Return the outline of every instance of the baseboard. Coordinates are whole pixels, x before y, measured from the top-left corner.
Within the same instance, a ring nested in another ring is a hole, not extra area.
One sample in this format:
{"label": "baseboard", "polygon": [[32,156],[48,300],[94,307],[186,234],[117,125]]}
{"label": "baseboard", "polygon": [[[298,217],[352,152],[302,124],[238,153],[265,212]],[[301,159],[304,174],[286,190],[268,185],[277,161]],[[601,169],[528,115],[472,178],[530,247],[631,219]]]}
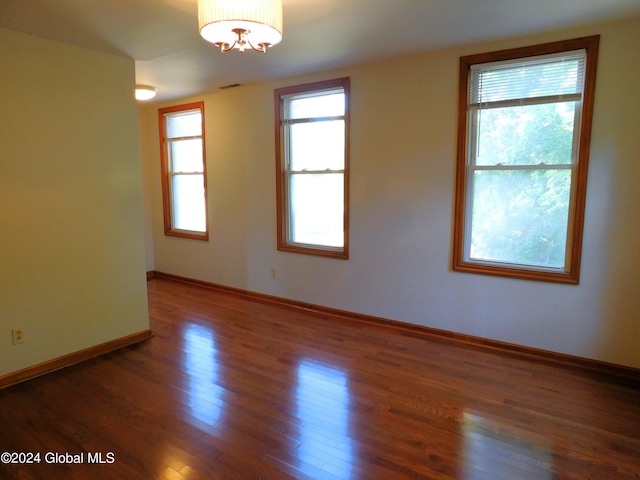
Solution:
{"label": "baseboard", "polygon": [[489,339],[378,317],[361,314],[250,291],[157,271],[153,271],[151,278],[165,279],[198,286],[234,295],[245,297],[260,302],[336,316],[353,321],[364,322],[396,330],[402,334],[465,345],[469,347],[485,350],[490,350],[503,355],[510,355],[522,358],[525,357],[533,361],[582,370],[590,374],[607,377],[611,381],[640,388],[640,369],[566,354]]}
{"label": "baseboard", "polygon": [[145,330],[140,332],[116,339],[47,361],[0,377],[0,389],[43,375],[63,368],[110,352],[148,339],[153,336],[151,330]]}

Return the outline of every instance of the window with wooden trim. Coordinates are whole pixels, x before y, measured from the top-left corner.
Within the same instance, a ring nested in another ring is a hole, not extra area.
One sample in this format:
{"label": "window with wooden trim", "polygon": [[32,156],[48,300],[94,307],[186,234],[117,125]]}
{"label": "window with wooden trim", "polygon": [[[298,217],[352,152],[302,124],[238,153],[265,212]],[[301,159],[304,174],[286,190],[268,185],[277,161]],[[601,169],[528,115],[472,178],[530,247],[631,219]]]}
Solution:
{"label": "window with wooden trim", "polygon": [[159,109],[159,117],[162,170],[162,183],[165,235],[176,236],[204,240],[208,240],[207,202],[204,119],[204,102],[198,102]]}
{"label": "window with wooden trim", "polygon": [[576,284],[579,280],[590,140],[599,40],[598,36],[563,41],[460,58],[458,144],[453,251],[453,270]]}
{"label": "window with wooden trim", "polygon": [[349,77],[277,89],[274,93],[276,118],[277,211],[278,250],[329,256],[339,258],[348,258],[349,128]]}

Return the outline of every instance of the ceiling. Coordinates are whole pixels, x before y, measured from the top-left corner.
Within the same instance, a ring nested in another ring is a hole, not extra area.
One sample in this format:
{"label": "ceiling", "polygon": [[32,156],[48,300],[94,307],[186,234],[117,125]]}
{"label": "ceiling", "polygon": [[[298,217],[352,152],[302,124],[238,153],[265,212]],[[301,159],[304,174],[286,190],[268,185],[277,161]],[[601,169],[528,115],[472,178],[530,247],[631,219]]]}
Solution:
{"label": "ceiling", "polygon": [[166,100],[209,92],[230,84],[249,84],[321,71],[424,51],[541,32],[640,15],[640,0],[283,0],[283,41],[265,54],[251,51],[222,53],[198,35],[197,0],[0,0],[0,27],[96,50],[135,58],[137,83],[153,85],[160,89],[157,100]]}

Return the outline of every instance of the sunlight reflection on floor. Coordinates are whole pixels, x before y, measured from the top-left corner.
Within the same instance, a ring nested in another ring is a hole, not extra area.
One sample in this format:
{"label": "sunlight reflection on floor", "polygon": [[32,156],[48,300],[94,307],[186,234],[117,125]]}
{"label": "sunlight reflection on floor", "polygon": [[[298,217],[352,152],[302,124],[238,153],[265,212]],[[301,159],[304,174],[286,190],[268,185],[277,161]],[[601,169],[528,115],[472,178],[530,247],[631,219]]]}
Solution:
{"label": "sunlight reflection on floor", "polygon": [[212,329],[193,323],[188,323],[184,333],[185,361],[185,371],[188,377],[185,387],[188,394],[188,405],[193,417],[209,425],[215,425],[220,419],[224,403],[221,397],[221,388],[217,384],[219,367],[216,357],[216,347],[214,333]]}
{"label": "sunlight reflection on floor", "polygon": [[464,458],[463,462],[464,480],[502,480],[525,479],[550,480],[555,479],[552,449],[549,439],[524,431],[520,432],[515,428],[465,411],[463,422],[464,444]]}
{"label": "sunlight reflection on floor", "polygon": [[305,465],[312,465],[345,480],[351,478],[353,463],[353,443],[349,435],[349,390],[347,373],[335,367],[311,360],[303,360],[298,367],[298,383],[296,389],[297,416],[300,420],[300,445],[296,452],[301,468],[305,472]]}

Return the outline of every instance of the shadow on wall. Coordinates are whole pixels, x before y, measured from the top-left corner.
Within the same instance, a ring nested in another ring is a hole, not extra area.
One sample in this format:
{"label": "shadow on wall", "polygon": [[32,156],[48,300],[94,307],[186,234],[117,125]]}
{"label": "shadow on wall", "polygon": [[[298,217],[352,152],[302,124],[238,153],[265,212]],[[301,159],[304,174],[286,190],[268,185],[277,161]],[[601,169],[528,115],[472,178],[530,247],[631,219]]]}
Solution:
{"label": "shadow on wall", "polygon": [[[595,255],[602,258],[602,267],[595,271],[601,276],[602,292],[602,335],[596,348],[599,353],[599,357],[618,364],[640,368],[640,262],[640,189],[640,165],[637,160],[637,153],[640,148],[640,142],[636,129],[635,111],[640,107],[640,101],[628,98],[627,91],[640,81],[640,72],[637,67],[640,55],[636,53],[636,62],[629,58],[624,62],[616,62],[612,55],[602,56],[599,69],[608,73],[607,77],[600,76],[598,88],[607,92],[606,101],[596,101],[596,112],[590,170],[590,191],[593,209],[603,208],[603,225],[601,242],[594,248]],[[583,256],[583,266],[590,261],[589,256]],[[616,85],[606,85],[610,78]],[[635,102],[635,109],[631,103]]]}
{"label": "shadow on wall", "polygon": [[[601,254],[605,260],[603,272],[603,332],[599,348],[601,358],[606,358],[615,363],[640,368],[640,254],[640,233],[639,192],[637,188],[640,172],[636,157],[629,152],[614,150],[607,163],[612,170],[611,191],[606,192],[611,199],[610,218],[608,233],[603,242]],[[614,142],[615,146],[624,142]]]}

